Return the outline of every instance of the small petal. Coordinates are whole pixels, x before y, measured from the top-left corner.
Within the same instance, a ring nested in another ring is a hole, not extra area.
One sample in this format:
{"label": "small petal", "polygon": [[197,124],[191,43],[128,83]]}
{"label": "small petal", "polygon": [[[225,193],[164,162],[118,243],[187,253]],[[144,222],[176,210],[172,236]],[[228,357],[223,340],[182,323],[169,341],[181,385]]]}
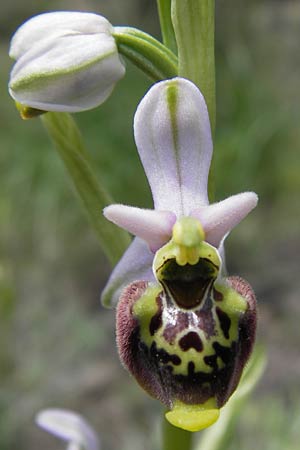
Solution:
{"label": "small petal", "polygon": [[170,239],[173,225],[175,224],[176,218],[175,214],[169,211],[158,211],[133,207],[122,205],[110,205],[104,209],[104,215],[107,219],[147,242],[153,254]]}
{"label": "small petal", "polygon": [[252,192],[244,192],[246,193],[237,194],[217,203],[201,208],[192,210],[190,215],[198,219],[201,223],[205,231],[206,241],[218,248],[222,240],[236,225],[240,223],[257,204],[258,198],[256,194]]}
{"label": "small petal", "polygon": [[[38,16],[23,25],[17,32],[12,41],[10,54],[17,59],[10,76],[9,91],[12,97],[18,102],[29,107],[46,111],[63,111],[72,112],[81,111],[95,107],[104,102],[111,93],[115,85],[124,75],[125,69],[119,57],[115,41],[109,31],[113,28],[103,17],[92,14],[76,13],[74,21],[72,14],[62,12]],[[56,23],[59,23],[58,29],[53,28]],[[82,24],[78,24],[80,15]],[[91,23],[91,30],[87,27]]]}
{"label": "small petal", "polygon": [[138,238],[135,238],[122,257],[114,269],[101,296],[101,300],[104,306],[109,307],[114,306],[118,303],[122,290],[128,285],[134,281],[138,280],[151,281],[156,281],[152,271],[153,255],[145,241]]}
{"label": "small petal", "polygon": [[136,112],[134,124],[135,138],[141,160],[143,164],[151,189],[156,210],[172,210],[178,217],[188,214],[192,208],[196,208],[208,204],[207,189],[208,174],[212,153],[212,140],[209,119],[206,105],[202,94],[194,84],[184,78],[176,78],[155,84],[142,100]]}
{"label": "small petal", "polygon": [[100,447],[97,435],[87,422],[79,415],[71,411],[59,409],[46,409],[37,414],[36,423],[42,428],[48,432],[66,441],[70,442],[69,448],[75,449],[84,448],[84,450],[99,450]]}

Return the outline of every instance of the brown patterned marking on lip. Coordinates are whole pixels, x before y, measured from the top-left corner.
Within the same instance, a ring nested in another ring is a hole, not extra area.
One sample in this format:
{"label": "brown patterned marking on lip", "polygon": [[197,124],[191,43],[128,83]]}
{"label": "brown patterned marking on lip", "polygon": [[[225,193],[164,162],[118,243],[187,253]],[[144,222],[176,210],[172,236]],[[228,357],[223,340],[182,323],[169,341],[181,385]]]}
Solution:
{"label": "brown patterned marking on lip", "polygon": [[232,357],[232,351],[230,347],[227,347],[220,344],[220,343],[216,341],[213,343],[213,347],[215,351],[216,355],[216,356],[221,358],[225,364],[225,365],[229,364],[230,360]]}
{"label": "brown patterned marking on lip", "polygon": [[154,341],[151,345],[150,349],[150,353],[152,357],[159,361],[159,363],[164,364],[166,364],[170,362],[177,366],[181,364],[181,360],[179,356],[175,354],[169,354],[166,350],[162,349],[158,349],[156,344]]}
{"label": "brown patterned marking on lip", "polygon": [[217,307],[216,309],[216,313],[220,324],[221,329],[225,338],[228,339],[229,339],[229,333],[231,324],[231,320],[229,317],[221,308]]}
{"label": "brown patterned marking on lip", "polygon": [[214,288],[213,289],[213,296],[214,300],[220,302],[218,301],[222,301],[224,297],[222,293],[218,291]]}
{"label": "brown patterned marking on lip", "polygon": [[189,332],[180,339],[179,344],[180,348],[184,351],[188,351],[190,348],[194,348],[197,352],[201,352],[203,349],[203,345],[201,340],[199,336],[195,331],[190,331],[192,332]]}
{"label": "brown patterned marking on lip", "polygon": [[216,341],[213,343],[213,347],[215,351],[215,354],[209,356],[205,356],[204,358],[204,362],[213,369],[214,372],[217,372],[219,368],[218,367],[217,358],[220,357],[224,363],[225,365],[229,364],[230,360],[232,357],[232,348],[223,346]]}
{"label": "brown patterned marking on lip", "polygon": [[130,370],[133,370],[133,363],[130,345],[133,335],[137,334],[138,322],[132,312],[133,307],[136,302],[145,292],[148,286],[148,282],[144,281],[138,281],[131,284],[124,289],[121,296],[117,307],[116,322],[116,339],[119,352],[121,359]]}
{"label": "brown patterned marking on lip", "polygon": [[149,326],[150,335],[153,336],[156,332],[162,325],[162,301],[159,295],[158,297],[157,295],[156,302],[158,309],[156,313],[151,319]]}
{"label": "brown patterned marking on lip", "polygon": [[195,373],[195,365],[193,361],[190,361],[188,364],[188,376],[190,377],[194,375]]}
{"label": "brown patterned marking on lip", "polygon": [[195,312],[198,318],[198,328],[205,332],[207,338],[209,338],[215,335],[216,334],[215,327],[215,322],[211,309],[201,309],[197,311],[195,311]]}
{"label": "brown patterned marking on lip", "polygon": [[175,340],[177,335],[183,330],[188,328],[189,324],[188,314],[184,312],[180,311],[177,311],[176,323],[175,324],[169,323],[166,324],[163,336],[165,339],[169,344],[173,344]]}

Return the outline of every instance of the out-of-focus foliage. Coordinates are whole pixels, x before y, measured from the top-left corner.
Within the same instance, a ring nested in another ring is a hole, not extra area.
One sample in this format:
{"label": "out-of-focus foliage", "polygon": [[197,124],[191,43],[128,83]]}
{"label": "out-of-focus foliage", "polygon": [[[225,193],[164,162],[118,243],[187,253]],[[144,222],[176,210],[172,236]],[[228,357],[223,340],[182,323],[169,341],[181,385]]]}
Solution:
{"label": "out-of-focus foliage", "polygon": [[[119,365],[114,346],[113,313],[100,308],[99,293],[110,270],[80,208],[63,168],[38,119],[22,122],[6,90],[10,62],[7,56],[8,38],[16,27],[30,15],[50,9],[81,9],[101,12],[116,24],[138,26],[157,35],[158,27],[153,0],[110,1],[58,0],[13,0],[3,4],[0,22],[1,35],[0,106],[0,337],[0,450],[32,450],[57,448],[57,444],[34,427],[32,419],[38,409],[53,406],[77,409],[100,431],[105,449],[152,449],[155,442],[148,438],[157,422],[157,404],[144,396]],[[300,54],[298,48],[300,40],[300,5],[298,1],[266,1],[217,0],[217,129],[215,155],[215,183],[217,199],[251,188],[261,196],[259,206],[228,240],[227,262],[231,272],[239,273],[250,281],[256,290],[260,307],[260,323],[259,336],[267,346],[269,363],[258,394],[245,405],[232,447],[246,450],[253,449],[253,435],[257,448],[296,450],[299,440],[300,401],[299,388],[300,361],[299,302],[299,251],[300,129],[298,123],[300,115]],[[132,136],[132,119],[138,103],[150,82],[128,64],[127,74],[108,102],[96,110],[76,115],[99,176],[112,192],[116,201],[146,207],[151,205],[151,199]]]}

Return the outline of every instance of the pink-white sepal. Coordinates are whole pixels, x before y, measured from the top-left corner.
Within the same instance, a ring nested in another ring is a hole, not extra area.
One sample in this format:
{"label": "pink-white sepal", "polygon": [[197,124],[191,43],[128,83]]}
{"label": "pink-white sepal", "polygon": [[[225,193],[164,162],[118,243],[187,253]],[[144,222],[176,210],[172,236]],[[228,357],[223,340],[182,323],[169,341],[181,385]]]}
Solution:
{"label": "pink-white sepal", "polygon": [[154,253],[169,240],[172,230],[172,228],[176,221],[176,215],[170,211],[160,211],[140,208],[117,204],[113,204],[105,208],[103,212],[106,218],[115,224],[125,229],[134,235],[146,241],[150,249]]}

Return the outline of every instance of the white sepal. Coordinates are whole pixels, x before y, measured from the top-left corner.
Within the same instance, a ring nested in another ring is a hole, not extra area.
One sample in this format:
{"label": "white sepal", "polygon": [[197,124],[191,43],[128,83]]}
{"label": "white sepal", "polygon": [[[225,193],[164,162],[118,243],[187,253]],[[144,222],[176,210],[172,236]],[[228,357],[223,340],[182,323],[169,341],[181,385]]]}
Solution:
{"label": "white sepal", "polygon": [[152,192],[155,209],[172,211],[179,217],[183,215],[188,215],[191,209],[208,204],[207,189],[207,182],[212,153],[212,138],[208,113],[204,98],[198,88],[191,82],[182,78],[176,78],[160,82],[153,86],[139,104],[135,117],[134,126],[135,138],[139,154],[145,170]]}

